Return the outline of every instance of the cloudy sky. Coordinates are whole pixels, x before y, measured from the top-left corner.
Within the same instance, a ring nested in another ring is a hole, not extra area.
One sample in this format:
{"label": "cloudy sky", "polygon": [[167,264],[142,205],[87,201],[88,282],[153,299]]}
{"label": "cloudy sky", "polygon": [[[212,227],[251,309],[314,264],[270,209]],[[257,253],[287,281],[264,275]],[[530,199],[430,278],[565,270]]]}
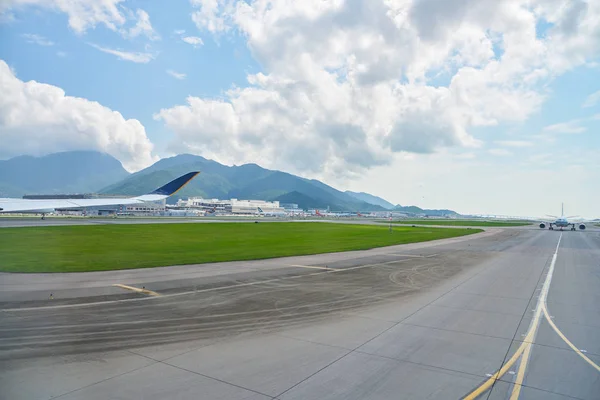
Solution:
{"label": "cloudy sky", "polygon": [[563,200],[569,214],[600,217],[600,0],[288,0],[270,1],[200,0],[182,1],[78,0],[1,0],[0,9],[0,160],[22,154],[40,155],[62,150],[95,149],[114,155],[130,172],[142,169],[158,159],[180,153],[194,153],[227,164],[254,163],[322,180],[343,190],[366,191],[404,205],[451,208],[461,212],[524,215],[557,214]]}

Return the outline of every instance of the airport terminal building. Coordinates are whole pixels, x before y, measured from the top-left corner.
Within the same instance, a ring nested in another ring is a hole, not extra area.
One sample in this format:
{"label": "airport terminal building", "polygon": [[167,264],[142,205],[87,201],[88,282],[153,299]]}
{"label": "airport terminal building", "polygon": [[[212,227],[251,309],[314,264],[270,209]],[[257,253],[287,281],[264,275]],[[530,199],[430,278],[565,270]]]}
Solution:
{"label": "airport terminal building", "polygon": [[244,200],[232,199],[228,200],[212,199],[206,199],[199,197],[191,197],[185,200],[181,198],[177,203],[177,207],[182,208],[199,209],[205,211],[224,214],[245,215],[255,215],[259,213],[259,208],[265,213],[282,213],[286,210],[280,206],[279,201],[249,200]]}
{"label": "airport terminal building", "polygon": [[[56,209],[56,213],[60,215],[92,215],[97,216],[117,215],[148,216],[161,215],[165,213],[166,209],[166,201],[165,199],[154,202],[145,202],[137,204],[125,205],[114,205],[98,206],[63,209]],[[105,197],[118,198],[127,198],[127,196],[104,195],[98,194],[48,194],[44,195],[24,195],[23,199],[93,199]]]}

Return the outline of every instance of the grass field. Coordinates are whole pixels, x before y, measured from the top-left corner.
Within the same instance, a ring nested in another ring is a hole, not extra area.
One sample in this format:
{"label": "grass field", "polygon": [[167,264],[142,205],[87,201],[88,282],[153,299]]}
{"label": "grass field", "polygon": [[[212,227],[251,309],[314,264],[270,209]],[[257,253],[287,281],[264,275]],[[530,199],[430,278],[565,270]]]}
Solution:
{"label": "grass field", "polygon": [[531,223],[526,221],[501,221],[467,220],[459,220],[447,219],[441,220],[420,219],[416,220],[404,220],[392,221],[393,223],[398,224],[433,225],[458,226],[488,227],[499,227],[522,226],[532,225]]}
{"label": "grass field", "polygon": [[11,272],[74,272],[123,269],[211,262],[256,259],[366,249],[384,246],[454,237],[481,232],[475,229],[394,227],[391,234],[386,226],[318,223],[223,223],[219,224],[164,224],[32,227],[0,229],[0,271]]}

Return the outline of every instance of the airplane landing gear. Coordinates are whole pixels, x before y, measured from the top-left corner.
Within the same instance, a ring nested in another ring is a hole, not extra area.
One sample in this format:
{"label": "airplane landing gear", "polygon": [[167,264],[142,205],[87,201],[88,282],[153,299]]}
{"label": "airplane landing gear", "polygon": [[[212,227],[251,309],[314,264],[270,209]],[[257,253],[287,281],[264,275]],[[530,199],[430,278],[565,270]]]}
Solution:
{"label": "airplane landing gear", "polygon": [[554,226],[553,228],[552,224],[549,225],[549,230],[554,230]]}
{"label": "airplane landing gear", "polygon": [[41,219],[44,220],[45,220],[45,214],[42,214],[42,215]]}

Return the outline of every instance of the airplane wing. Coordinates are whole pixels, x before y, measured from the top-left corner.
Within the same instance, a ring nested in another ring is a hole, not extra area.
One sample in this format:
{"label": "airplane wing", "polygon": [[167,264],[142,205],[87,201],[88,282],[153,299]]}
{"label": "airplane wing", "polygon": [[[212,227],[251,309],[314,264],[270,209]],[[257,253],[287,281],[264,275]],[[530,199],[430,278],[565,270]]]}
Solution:
{"label": "airplane wing", "polygon": [[172,181],[149,193],[141,196],[126,198],[115,198],[79,199],[29,199],[7,198],[0,198],[0,213],[39,212],[51,212],[57,209],[74,209],[85,207],[136,204],[157,201],[164,199],[174,194],[201,172],[191,172],[177,178]]}

